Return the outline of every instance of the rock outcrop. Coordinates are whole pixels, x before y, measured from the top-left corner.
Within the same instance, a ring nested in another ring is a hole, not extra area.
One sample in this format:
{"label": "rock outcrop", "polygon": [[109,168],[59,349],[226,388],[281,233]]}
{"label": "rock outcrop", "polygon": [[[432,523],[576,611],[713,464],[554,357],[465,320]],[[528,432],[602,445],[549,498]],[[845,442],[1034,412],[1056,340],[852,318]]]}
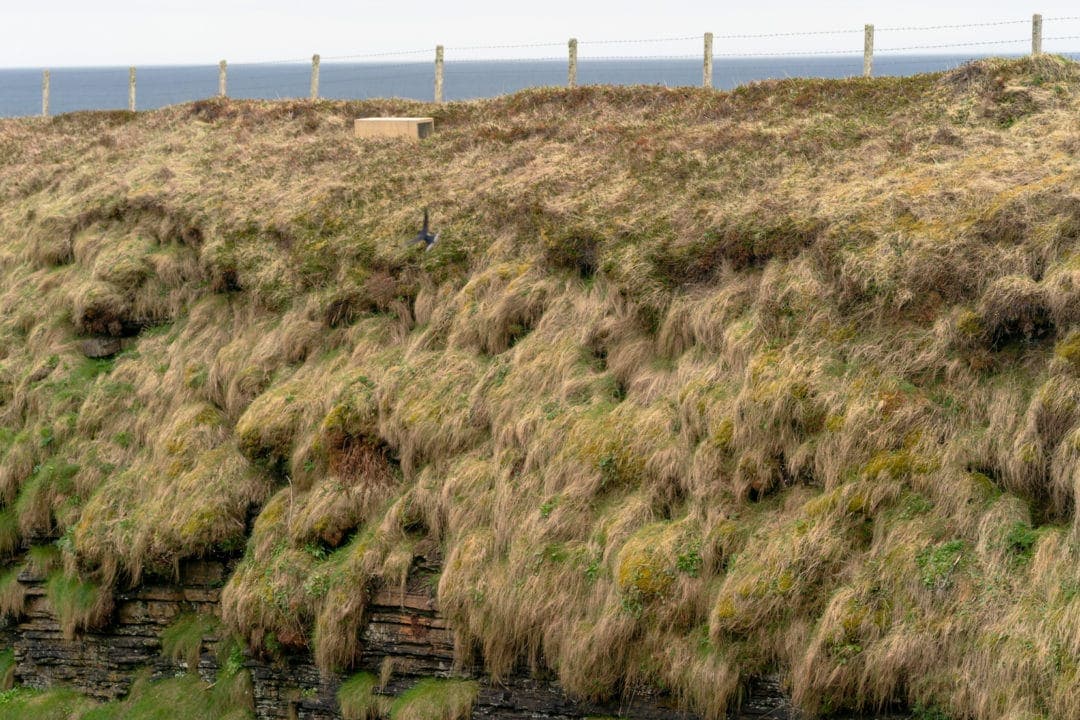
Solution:
{"label": "rock outcrop", "polygon": [[[139,670],[149,667],[159,679],[189,668],[162,655],[162,632],[181,615],[192,612],[217,613],[221,589],[231,569],[227,561],[205,560],[183,563],[176,583],[149,583],[116,596],[111,620],[105,627],[67,639],[45,591],[45,577],[25,572],[18,577],[26,596],[24,615],[3,630],[15,652],[17,682],[36,689],[64,684],[103,701],[125,696]],[[401,589],[377,591],[372,600],[363,634],[362,668],[378,674],[389,664],[391,678],[379,692],[397,696],[422,677],[467,674],[482,681],[472,717],[497,720],[528,717],[567,720],[592,716],[615,716],[645,720],[692,717],[678,710],[670,697],[641,695],[610,703],[583,703],[569,698],[555,680],[533,677],[525,673],[494,684],[474,669],[455,669],[453,633],[437,609],[423,572]],[[261,720],[340,720],[336,695],[343,677],[319,672],[309,655],[290,655],[274,662],[248,657],[244,664],[251,674],[256,715]],[[777,682],[756,683],[740,714],[746,718],[788,718],[792,714]],[[217,637],[205,637],[197,671],[209,682],[218,670]]]}

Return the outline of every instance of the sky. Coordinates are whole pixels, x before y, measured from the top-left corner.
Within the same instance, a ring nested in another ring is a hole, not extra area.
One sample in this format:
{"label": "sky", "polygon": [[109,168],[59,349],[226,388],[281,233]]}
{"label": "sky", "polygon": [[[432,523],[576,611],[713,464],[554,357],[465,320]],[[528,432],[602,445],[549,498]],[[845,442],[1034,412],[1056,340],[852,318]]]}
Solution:
{"label": "sky", "polygon": [[[982,47],[985,52],[1024,52],[1029,46],[1031,14],[1038,11],[1047,18],[1080,16],[1076,0],[1041,0],[1035,5],[990,0],[808,3],[803,0],[760,0],[740,3],[697,0],[547,0],[525,3],[502,0],[416,0],[376,3],[347,0],[167,0],[159,3],[130,0],[57,0],[33,2],[0,0],[0,68],[204,64],[306,59],[319,52],[325,60],[403,51],[420,51],[386,58],[395,61],[427,59],[436,44],[445,44],[447,63],[455,59],[564,56],[567,38],[580,39],[580,57],[601,56],[695,55],[701,53],[701,35],[708,30],[716,34],[715,53],[764,53],[844,50],[861,52],[863,23],[876,24],[878,53],[897,48],[997,40],[1021,42]],[[1045,22],[1045,37],[1080,36],[1080,18]],[[1010,20],[1022,21],[1012,25],[936,30],[893,31],[884,28],[994,22]],[[775,38],[728,38],[724,35],[842,30],[853,30],[847,34],[786,36]],[[1080,40],[1047,40],[1046,51],[1080,50]],[[690,39],[663,42],[601,43],[608,40],[647,40],[673,37]],[[542,47],[467,49],[476,46],[510,45],[551,43]],[[945,48],[925,51],[950,52]]]}

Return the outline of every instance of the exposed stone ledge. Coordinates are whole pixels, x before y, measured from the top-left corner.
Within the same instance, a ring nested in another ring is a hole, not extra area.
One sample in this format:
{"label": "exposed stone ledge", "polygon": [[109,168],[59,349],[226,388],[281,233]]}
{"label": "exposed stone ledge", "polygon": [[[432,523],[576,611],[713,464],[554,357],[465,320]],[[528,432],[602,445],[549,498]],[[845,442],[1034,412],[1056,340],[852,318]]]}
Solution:
{"label": "exposed stone ledge", "polygon": [[[72,640],[66,640],[44,590],[44,578],[23,573],[19,578],[26,591],[25,617],[3,629],[15,652],[17,682],[40,689],[63,683],[102,701],[125,696],[138,670],[149,666],[157,677],[168,676],[187,669],[161,656],[161,633],[181,614],[189,612],[218,613],[221,588],[231,570],[225,562],[210,560],[183,563],[176,585],[150,584],[117,595],[111,623],[101,630],[83,633]],[[445,677],[454,674],[453,632],[439,614],[422,573],[402,591],[381,590],[373,597],[363,635],[362,669],[378,674],[388,657],[394,671],[383,692],[393,696],[409,688],[420,677]],[[667,697],[642,695],[625,702],[585,703],[569,699],[556,682],[522,675],[496,684],[479,676],[481,686],[473,717],[479,719],[543,718],[567,720],[599,715],[651,720],[693,717],[679,711]],[[343,678],[318,672],[309,656],[291,656],[276,664],[249,657],[245,664],[252,676],[256,716],[261,720],[340,720],[335,694]],[[752,719],[793,717],[777,681],[755,683],[750,696],[739,716]],[[197,672],[210,681],[217,673],[216,638],[207,637]]]}

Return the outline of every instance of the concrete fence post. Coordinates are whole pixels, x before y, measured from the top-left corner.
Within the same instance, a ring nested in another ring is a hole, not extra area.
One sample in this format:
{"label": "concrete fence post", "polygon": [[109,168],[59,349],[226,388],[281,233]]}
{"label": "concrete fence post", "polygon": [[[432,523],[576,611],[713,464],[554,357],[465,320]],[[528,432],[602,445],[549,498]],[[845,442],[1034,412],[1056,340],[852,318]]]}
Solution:
{"label": "concrete fence post", "polygon": [[874,24],[866,24],[864,30],[864,52],[863,77],[871,77],[873,73],[874,41]]}
{"label": "concrete fence post", "polygon": [[49,70],[44,70],[42,80],[42,117],[49,117],[50,111],[50,83],[51,79]]}
{"label": "concrete fence post", "polygon": [[220,98],[225,98],[227,95],[227,63],[224,59],[219,62],[219,83],[218,94]]}
{"label": "concrete fence post", "polygon": [[436,46],[435,65],[434,92],[434,99],[435,103],[442,103],[444,98],[444,48],[441,44]]}
{"label": "concrete fence post", "polygon": [[136,112],[136,68],[133,66],[129,68],[129,82],[128,105],[129,112]]}
{"label": "concrete fence post", "polygon": [[310,91],[310,99],[313,101],[318,100],[319,96],[319,84],[320,62],[320,54],[315,54],[312,58],[312,65]]}
{"label": "concrete fence post", "polygon": [[1041,14],[1034,14],[1032,22],[1032,55],[1037,56],[1042,54],[1043,26],[1043,18]]}
{"label": "concrete fence post", "polygon": [[703,87],[708,88],[713,88],[713,33],[707,32],[704,36],[704,54],[703,77]]}
{"label": "concrete fence post", "polygon": [[577,62],[578,40],[575,38],[571,38],[568,43],[568,87],[572,88],[577,85]]}

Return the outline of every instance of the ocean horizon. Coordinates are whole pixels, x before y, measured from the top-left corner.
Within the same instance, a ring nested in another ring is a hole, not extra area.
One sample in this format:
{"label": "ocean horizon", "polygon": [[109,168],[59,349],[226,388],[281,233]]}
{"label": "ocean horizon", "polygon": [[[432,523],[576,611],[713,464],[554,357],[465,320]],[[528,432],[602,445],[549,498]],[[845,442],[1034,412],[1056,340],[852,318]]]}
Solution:
{"label": "ocean horizon", "polygon": [[[323,62],[320,71],[320,98],[331,99],[403,98],[427,101],[433,100],[434,68],[431,62],[387,63],[347,63]],[[463,100],[498,96],[531,87],[566,85],[567,71],[566,60],[475,60],[445,62],[445,100]],[[799,77],[843,78],[862,74],[862,55],[723,58],[713,64],[714,88],[727,90],[759,80]],[[128,67],[82,67],[51,69],[50,115],[85,110],[127,109],[128,103]],[[699,86],[702,79],[702,59],[584,59],[578,59],[578,84]],[[218,65],[188,66],[145,66],[137,69],[137,110],[148,110],[215,96],[218,90]],[[309,97],[310,65],[305,63],[239,64],[228,66],[228,96],[239,99],[280,99]],[[0,69],[0,117],[32,116],[41,114],[41,69]],[[987,55],[940,54],[879,56],[874,59],[875,76],[909,75],[950,69]]]}

